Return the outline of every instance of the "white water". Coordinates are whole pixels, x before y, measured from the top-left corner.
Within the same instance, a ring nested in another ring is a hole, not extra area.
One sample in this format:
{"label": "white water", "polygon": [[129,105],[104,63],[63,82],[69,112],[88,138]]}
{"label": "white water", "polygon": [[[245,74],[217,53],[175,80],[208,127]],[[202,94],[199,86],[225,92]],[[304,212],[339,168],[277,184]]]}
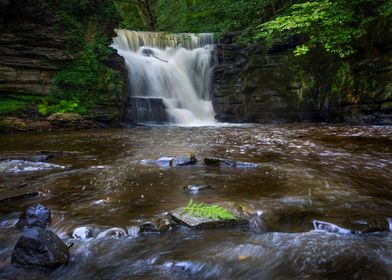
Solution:
{"label": "white water", "polygon": [[[114,40],[112,45],[125,60],[128,73],[132,97],[139,98],[161,98],[170,122],[179,125],[211,125],[215,123],[214,112],[210,96],[212,84],[212,61],[213,39],[212,34],[201,34],[197,36],[193,34],[178,34],[174,35],[152,32],[140,32],[124,30],[116,30],[118,36]],[[135,121],[144,123],[143,119]],[[147,110],[154,110],[153,107]]]}

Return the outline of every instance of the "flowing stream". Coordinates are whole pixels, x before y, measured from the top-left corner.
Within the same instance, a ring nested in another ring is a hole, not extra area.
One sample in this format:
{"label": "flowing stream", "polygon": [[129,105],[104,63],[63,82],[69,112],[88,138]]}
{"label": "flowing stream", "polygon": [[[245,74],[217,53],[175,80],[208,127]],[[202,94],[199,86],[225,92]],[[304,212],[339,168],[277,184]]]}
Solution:
{"label": "flowing stream", "polygon": [[215,123],[214,112],[211,101],[212,64],[213,34],[168,34],[153,32],[140,32],[124,30],[117,30],[117,36],[112,45],[125,60],[128,72],[131,94],[129,102],[135,106],[131,113],[135,115],[133,118],[136,123],[173,123],[179,125],[210,125]]}
{"label": "flowing stream", "polygon": [[[123,129],[14,135],[0,135],[0,279],[273,279],[392,279],[392,237],[388,223],[392,215],[392,127],[304,125],[252,125],[209,127],[139,127]],[[141,221],[185,205],[192,197],[193,201],[210,203],[233,201],[264,212],[269,232],[256,235],[241,227],[195,230],[183,227],[161,234],[139,235],[135,227]],[[51,228],[68,244],[73,243],[70,263],[50,272],[32,271],[28,273],[8,266],[12,250],[21,233],[13,226],[22,210],[33,203],[43,203],[52,210]],[[256,168],[206,166],[200,163],[192,166],[162,167],[151,162],[161,157],[171,155],[188,155],[193,152],[201,162],[204,157],[217,157],[258,164]],[[314,231],[313,220],[325,221],[350,229],[355,225],[378,225],[380,230],[374,233],[344,234]],[[71,237],[75,229],[87,226],[100,232],[115,227],[123,229],[128,235],[118,238],[93,238],[81,241]],[[197,193],[184,192],[183,187],[189,184],[210,184],[214,190]],[[54,156],[44,164],[32,161],[31,157],[48,150]],[[39,196],[8,200],[3,197],[40,191]]]}

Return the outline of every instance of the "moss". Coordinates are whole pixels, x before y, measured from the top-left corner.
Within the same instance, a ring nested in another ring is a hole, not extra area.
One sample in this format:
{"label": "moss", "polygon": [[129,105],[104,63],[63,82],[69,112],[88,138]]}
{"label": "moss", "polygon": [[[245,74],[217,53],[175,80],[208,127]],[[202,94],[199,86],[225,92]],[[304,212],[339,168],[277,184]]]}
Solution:
{"label": "moss", "polygon": [[11,95],[4,98],[0,99],[0,116],[19,115],[20,115],[25,111],[32,107],[35,108],[38,101],[39,103],[40,99],[40,98],[36,96],[28,95],[14,95],[16,96]]}
{"label": "moss", "polygon": [[22,120],[18,118],[12,117],[7,117],[0,121],[0,131],[6,131],[4,132],[15,131],[26,131],[28,128],[27,124]]}

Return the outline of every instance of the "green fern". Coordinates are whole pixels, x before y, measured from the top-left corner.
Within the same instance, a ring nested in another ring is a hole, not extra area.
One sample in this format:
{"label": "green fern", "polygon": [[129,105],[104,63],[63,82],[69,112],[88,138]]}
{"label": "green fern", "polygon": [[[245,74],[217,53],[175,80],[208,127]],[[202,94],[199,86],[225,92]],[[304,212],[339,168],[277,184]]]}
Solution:
{"label": "green fern", "polygon": [[220,206],[203,203],[193,203],[193,202],[192,198],[187,205],[183,209],[180,214],[183,215],[183,214],[187,214],[190,216],[196,217],[207,218],[217,220],[235,220],[236,218],[233,214],[226,209]]}

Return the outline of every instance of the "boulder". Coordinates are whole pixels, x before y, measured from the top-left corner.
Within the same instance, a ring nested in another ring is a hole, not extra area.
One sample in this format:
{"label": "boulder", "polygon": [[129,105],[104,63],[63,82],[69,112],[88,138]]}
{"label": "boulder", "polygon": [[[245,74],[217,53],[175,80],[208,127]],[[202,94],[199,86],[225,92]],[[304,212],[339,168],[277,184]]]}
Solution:
{"label": "boulder", "polygon": [[12,253],[11,263],[18,265],[27,267],[56,268],[68,262],[70,256],[68,247],[64,243],[56,234],[51,231],[35,226],[36,227],[29,228],[17,242]]}
{"label": "boulder", "polygon": [[22,212],[16,225],[17,228],[21,228],[28,227],[26,228],[39,227],[45,229],[50,221],[51,213],[50,209],[49,209],[44,206],[40,204],[35,204],[27,209],[26,211]]}

